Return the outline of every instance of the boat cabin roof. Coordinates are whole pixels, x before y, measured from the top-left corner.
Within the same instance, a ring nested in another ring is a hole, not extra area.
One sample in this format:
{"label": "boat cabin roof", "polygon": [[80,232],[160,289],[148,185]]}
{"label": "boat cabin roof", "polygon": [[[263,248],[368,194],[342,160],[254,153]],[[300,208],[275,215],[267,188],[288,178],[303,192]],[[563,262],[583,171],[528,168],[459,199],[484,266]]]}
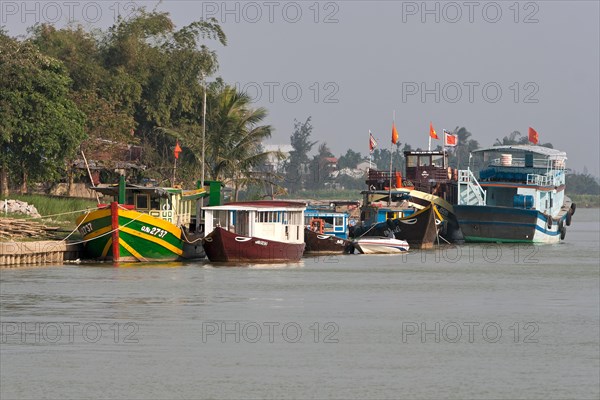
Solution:
{"label": "boat cabin roof", "polygon": [[327,210],[315,208],[307,208],[305,212],[305,215],[311,217],[334,217],[338,216],[340,217],[347,216],[350,215],[346,212],[338,212],[331,210]]}
{"label": "boat cabin roof", "polygon": [[409,151],[404,151],[404,155],[406,156],[411,155],[446,155],[447,153],[446,151],[438,150],[407,150]]}
{"label": "boat cabin roof", "polygon": [[206,207],[205,210],[218,210],[241,211],[303,211],[306,207],[306,203],[287,201],[276,201],[265,200],[263,201],[239,202],[230,203],[220,206]]}
{"label": "boat cabin roof", "polygon": [[534,153],[545,157],[549,159],[566,160],[566,152],[555,149],[541,146],[529,145],[504,145],[502,146],[494,146],[482,149],[474,150],[473,153],[489,153],[493,152],[512,153]]}

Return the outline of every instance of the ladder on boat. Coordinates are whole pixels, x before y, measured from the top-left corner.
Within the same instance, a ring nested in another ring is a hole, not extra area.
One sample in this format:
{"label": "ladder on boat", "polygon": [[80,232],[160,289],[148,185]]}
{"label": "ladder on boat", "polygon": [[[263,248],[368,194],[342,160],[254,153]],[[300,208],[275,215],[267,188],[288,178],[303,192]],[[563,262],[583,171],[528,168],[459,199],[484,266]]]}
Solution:
{"label": "ladder on boat", "polygon": [[477,205],[481,206],[486,205],[486,191],[482,188],[470,169],[458,171],[458,205]]}

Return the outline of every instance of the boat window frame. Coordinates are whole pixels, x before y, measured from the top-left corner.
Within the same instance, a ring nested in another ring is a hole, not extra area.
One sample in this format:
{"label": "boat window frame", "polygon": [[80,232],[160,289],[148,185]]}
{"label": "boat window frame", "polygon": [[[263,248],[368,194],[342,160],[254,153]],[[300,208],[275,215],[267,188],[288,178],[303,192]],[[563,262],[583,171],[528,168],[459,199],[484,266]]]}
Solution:
{"label": "boat window frame", "polygon": [[[134,196],[134,205],[137,211],[138,210],[150,210],[151,208],[150,209],[151,204],[150,195],[146,193],[135,193]],[[142,199],[140,198],[145,198],[146,206],[142,207],[138,204],[140,204],[139,199]]]}

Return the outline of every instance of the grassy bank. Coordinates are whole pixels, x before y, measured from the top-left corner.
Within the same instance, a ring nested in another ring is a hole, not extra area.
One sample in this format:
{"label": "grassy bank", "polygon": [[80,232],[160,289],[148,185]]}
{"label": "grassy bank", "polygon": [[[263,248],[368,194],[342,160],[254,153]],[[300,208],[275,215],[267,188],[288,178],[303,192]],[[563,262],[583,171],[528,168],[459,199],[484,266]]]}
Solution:
{"label": "grassy bank", "polygon": [[569,196],[573,202],[576,203],[577,207],[590,208],[600,208],[600,195],[580,194],[567,194],[568,198]]}
{"label": "grassy bank", "polygon": [[[8,199],[18,200],[26,202],[35,206],[38,211],[43,217],[48,216],[53,221],[59,222],[63,226],[71,226],[75,227],[75,220],[79,214],[72,212],[96,207],[96,200],[49,196],[33,194],[34,195],[21,195],[15,194],[8,196]],[[12,214],[10,215],[16,217],[16,215]],[[2,197],[0,200],[5,200]]]}
{"label": "grassy bank", "polygon": [[353,190],[349,189],[339,190],[311,190],[301,191],[293,195],[280,196],[281,198],[290,199],[296,199],[300,198],[304,199],[325,200],[358,200],[362,198],[359,190]]}

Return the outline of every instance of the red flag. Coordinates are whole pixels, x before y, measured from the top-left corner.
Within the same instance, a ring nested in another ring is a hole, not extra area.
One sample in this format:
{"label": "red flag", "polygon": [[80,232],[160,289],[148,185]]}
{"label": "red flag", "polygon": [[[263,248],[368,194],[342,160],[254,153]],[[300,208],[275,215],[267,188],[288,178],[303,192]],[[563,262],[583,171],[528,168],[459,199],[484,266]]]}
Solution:
{"label": "red flag", "polygon": [[439,139],[436,132],[433,127],[431,122],[430,124],[430,137],[434,139]]}
{"label": "red flag", "polygon": [[373,136],[370,130],[369,133],[370,136],[369,141],[369,148],[371,153],[373,152],[378,143],[377,142]]}
{"label": "red flag", "polygon": [[445,137],[444,141],[444,145],[450,147],[456,146],[458,141],[458,139],[457,135],[451,134],[450,134],[444,130],[444,137]]}
{"label": "red flag", "polygon": [[393,122],[392,129],[392,143],[395,144],[398,142],[398,133],[395,126],[395,122]]}
{"label": "red flag", "polygon": [[530,142],[534,144],[538,144],[539,140],[538,134],[533,128],[529,127],[528,137],[529,141]]}
{"label": "red flag", "polygon": [[181,146],[180,148],[179,144],[177,140],[176,145],[174,151],[174,155],[177,160],[179,156],[179,155],[182,151]]}

